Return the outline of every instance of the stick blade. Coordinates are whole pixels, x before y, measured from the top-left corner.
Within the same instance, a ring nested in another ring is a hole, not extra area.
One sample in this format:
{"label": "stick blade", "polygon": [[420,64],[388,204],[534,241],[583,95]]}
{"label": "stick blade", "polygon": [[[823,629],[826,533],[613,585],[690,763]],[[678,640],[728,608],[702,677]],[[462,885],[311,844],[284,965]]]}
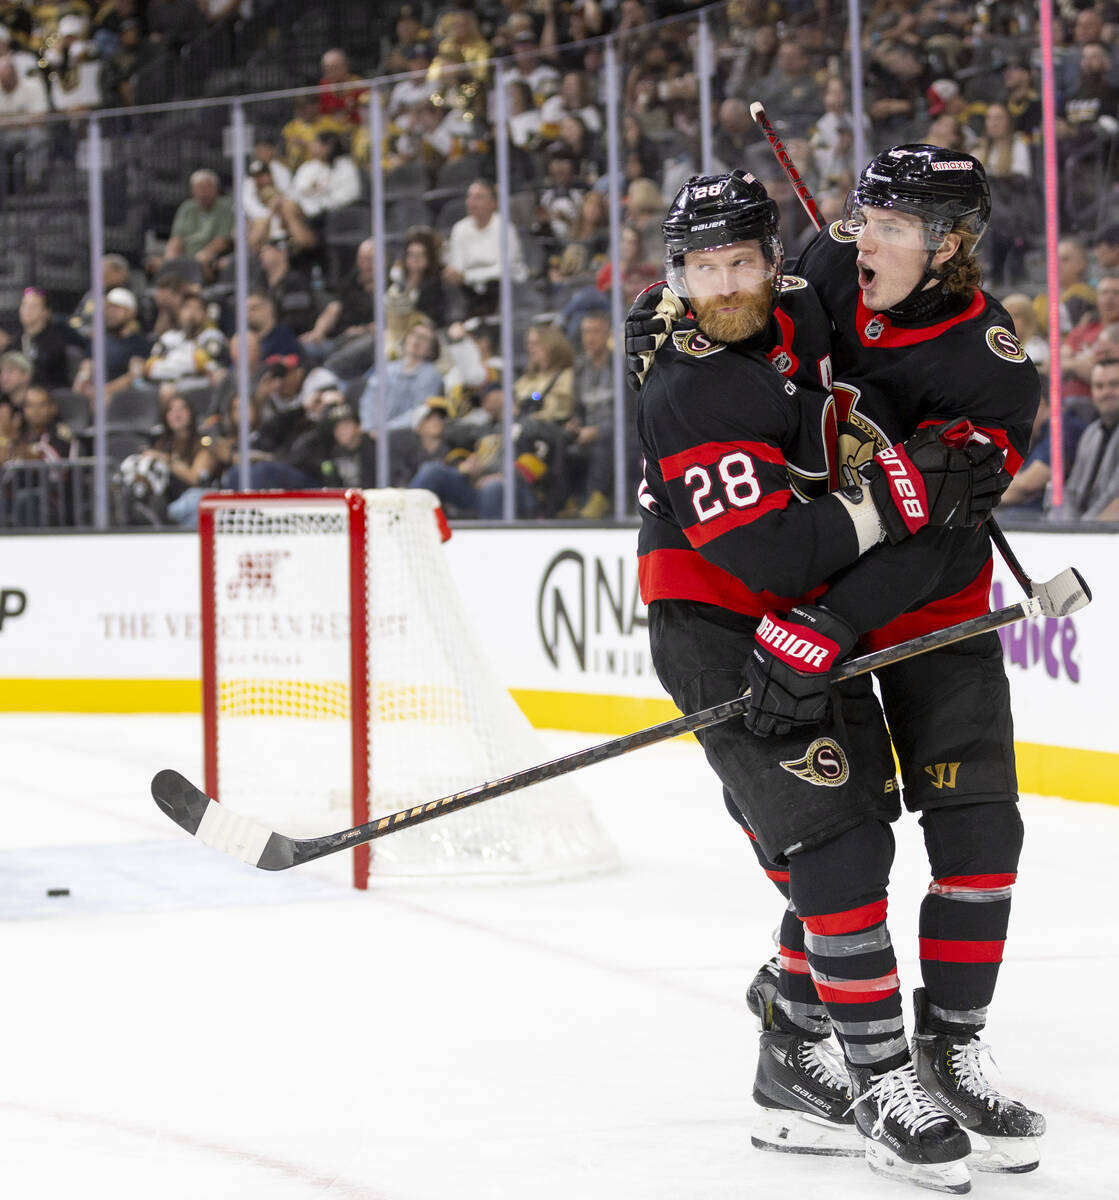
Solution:
{"label": "stick blade", "polygon": [[193,836],[197,832],[211,799],[175,770],[163,769],[155,775],[151,784],[152,795],[158,807],[174,822]]}
{"label": "stick blade", "polygon": [[1082,576],[1075,568],[1069,567],[1046,582],[1033,582],[1032,589],[1035,596],[1041,601],[1044,615],[1051,617],[1063,617],[1086,607],[1092,601],[1092,593]]}
{"label": "stick blade", "polygon": [[[250,865],[270,870],[282,870],[294,863],[289,840],[253,819],[236,814],[209,797],[178,772],[166,768],[158,773],[152,780],[152,794],[157,804],[174,822],[201,842]],[[283,843],[289,843],[287,852]]]}

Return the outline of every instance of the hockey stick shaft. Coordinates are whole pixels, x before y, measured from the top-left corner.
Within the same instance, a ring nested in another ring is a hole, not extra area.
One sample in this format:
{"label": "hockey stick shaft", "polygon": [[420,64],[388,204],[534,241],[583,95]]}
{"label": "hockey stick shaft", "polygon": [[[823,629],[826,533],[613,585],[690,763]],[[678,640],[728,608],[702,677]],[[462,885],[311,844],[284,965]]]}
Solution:
{"label": "hockey stick shaft", "polygon": [[763,103],[755,100],[750,107],[751,116],[768,141],[775,156],[785,172],[802,205],[817,231],[821,230],[823,222],[817,205],[808,187],[800,175],[780,136],[768,118]]}
{"label": "hockey stick shaft", "polygon": [[[1072,567],[1047,582],[1038,582],[1028,576],[993,515],[988,514],[986,524],[992,540],[1009,570],[1028,597],[1040,597],[1045,616],[1063,616],[1091,602],[1091,592],[1081,575]],[[762,102],[756,101],[750,105],[751,116],[766,137],[775,156],[785,172],[801,203],[818,232],[822,227],[822,219],[811,192],[800,175],[779,134],[768,119]]]}
{"label": "hockey stick shaft", "polygon": [[[281,870],[338,852],[524,788],[687,733],[691,733],[743,716],[749,706],[749,692],[725,702],[570,754],[334,834],[308,839],[293,839],[273,831],[254,820],[229,812],[172,769],[159,772],[152,781],[152,794],[158,806],[177,824],[210,846],[265,870]],[[1041,601],[1033,598],[856,658],[839,666],[837,678],[848,679],[1042,613]]]}

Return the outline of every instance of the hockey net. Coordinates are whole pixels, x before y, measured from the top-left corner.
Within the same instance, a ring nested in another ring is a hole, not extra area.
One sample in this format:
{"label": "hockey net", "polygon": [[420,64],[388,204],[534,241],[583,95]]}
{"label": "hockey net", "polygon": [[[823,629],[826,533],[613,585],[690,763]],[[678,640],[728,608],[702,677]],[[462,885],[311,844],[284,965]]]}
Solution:
{"label": "hockey net", "polygon": [[[375,491],[213,494],[201,505],[204,750],[207,794],[296,838],[321,835],[512,773],[547,759],[539,739],[476,645],[442,547],[446,527],[434,496],[419,490],[386,489]],[[386,837],[352,851],[354,886],[367,887],[369,877],[554,878],[607,869],[616,863],[615,849],[571,780],[555,780]]]}

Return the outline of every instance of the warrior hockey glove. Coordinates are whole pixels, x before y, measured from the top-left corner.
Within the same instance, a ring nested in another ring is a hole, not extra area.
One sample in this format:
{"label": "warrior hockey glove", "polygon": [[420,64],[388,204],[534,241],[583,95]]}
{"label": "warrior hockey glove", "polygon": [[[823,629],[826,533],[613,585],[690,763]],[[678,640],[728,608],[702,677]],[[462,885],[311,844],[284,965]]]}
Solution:
{"label": "warrior hockey glove", "polygon": [[889,540],[894,544],[929,524],[936,526],[977,526],[990,514],[1012,478],[1003,466],[1003,452],[991,442],[958,443],[973,434],[967,421],[928,427],[877,455],[862,471]]}
{"label": "warrior hockey glove", "polygon": [[830,671],[855,645],[857,634],[845,621],[827,610],[816,606],[802,605],[794,608],[785,618],[771,611],[763,617],[755,633],[755,645],[746,664],[745,681],[750,690],[750,706],[743,719],[749,729],[760,736],[785,735],[801,727],[818,723],[826,717],[829,705]]}
{"label": "warrior hockey glove", "polygon": [[674,323],[686,314],[686,306],[665,283],[652,284],[640,294],[628,312],[625,323],[626,384],[632,391],[639,392],[646,374],[651,366],[656,352],[671,330]]}

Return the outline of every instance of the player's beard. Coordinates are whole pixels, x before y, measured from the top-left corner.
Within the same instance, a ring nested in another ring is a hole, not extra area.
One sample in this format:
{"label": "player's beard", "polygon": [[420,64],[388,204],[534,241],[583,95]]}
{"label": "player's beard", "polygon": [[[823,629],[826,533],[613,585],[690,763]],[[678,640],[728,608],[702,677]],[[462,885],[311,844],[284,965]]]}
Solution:
{"label": "player's beard", "polygon": [[[692,306],[700,329],[713,341],[731,343],[744,340],[754,336],[764,330],[772,312],[772,293],[769,284],[763,284],[756,289],[741,291],[729,296],[718,296],[693,299]],[[729,308],[733,311],[719,311]]]}

